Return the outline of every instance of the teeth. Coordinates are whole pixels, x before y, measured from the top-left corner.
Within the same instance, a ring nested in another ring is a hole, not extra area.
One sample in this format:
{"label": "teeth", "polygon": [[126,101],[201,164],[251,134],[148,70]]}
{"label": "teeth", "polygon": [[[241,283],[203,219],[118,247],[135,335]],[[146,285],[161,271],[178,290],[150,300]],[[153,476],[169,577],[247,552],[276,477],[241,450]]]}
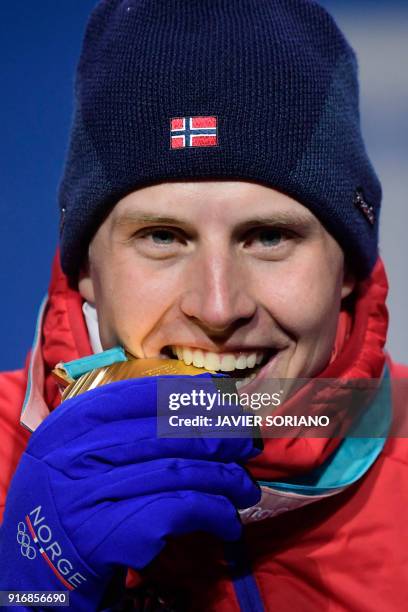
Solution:
{"label": "teeth", "polygon": [[208,352],[205,354],[205,358],[204,367],[209,370],[219,370],[221,366],[221,361],[219,355],[218,355],[214,353]]}
{"label": "teeth", "polygon": [[238,391],[240,388],[248,383],[256,377],[256,373],[254,373],[250,375],[241,380],[237,380],[236,383],[236,387]]}
{"label": "teeth", "polygon": [[252,368],[255,366],[256,362],[256,357],[257,357],[256,353],[252,354],[247,358],[247,368]]}
{"label": "teeth", "polygon": [[171,347],[173,354],[187,365],[193,365],[197,367],[202,367],[208,370],[230,372],[237,370],[242,370],[255,367],[261,363],[265,356],[266,351],[253,352],[236,356],[231,353],[218,354],[213,352],[205,351],[198,349],[191,349],[187,347],[174,346]]}
{"label": "teeth", "polygon": [[221,368],[220,366],[221,371],[234,371],[235,369],[236,359],[232,354],[228,354],[224,356],[223,356],[221,360]]}
{"label": "teeth", "polygon": [[182,351],[182,359],[185,363],[187,365],[191,365],[193,360],[193,355],[192,350],[191,350],[187,348],[183,348]]}
{"label": "teeth", "polygon": [[204,365],[204,355],[202,351],[198,349],[195,349],[193,353],[193,364],[194,366],[202,368]]}
{"label": "teeth", "polygon": [[[247,360],[245,356],[241,355],[236,360],[235,367],[238,369],[246,369],[247,365]],[[262,359],[263,355],[261,354],[260,353],[259,361],[256,362],[259,363]]]}

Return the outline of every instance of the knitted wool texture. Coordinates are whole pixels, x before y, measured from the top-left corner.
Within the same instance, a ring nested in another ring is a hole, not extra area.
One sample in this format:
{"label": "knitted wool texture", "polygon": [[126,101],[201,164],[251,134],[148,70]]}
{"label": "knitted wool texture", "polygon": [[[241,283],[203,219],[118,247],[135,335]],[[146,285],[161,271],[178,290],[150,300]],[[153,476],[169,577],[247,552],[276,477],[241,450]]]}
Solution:
{"label": "knitted wool texture", "polygon": [[[90,240],[109,211],[121,198],[140,187],[168,180],[207,179],[252,180],[282,191],[310,209],[340,244],[359,277],[368,275],[376,261],[381,187],[368,158],[360,131],[356,56],[329,14],[315,2],[304,0],[102,0],[92,12],[85,36],[75,85],[75,115],[63,179],[60,186],[61,230],[61,259],[64,272],[76,275]],[[172,118],[213,117],[216,125],[216,145],[171,148],[171,122]]]}

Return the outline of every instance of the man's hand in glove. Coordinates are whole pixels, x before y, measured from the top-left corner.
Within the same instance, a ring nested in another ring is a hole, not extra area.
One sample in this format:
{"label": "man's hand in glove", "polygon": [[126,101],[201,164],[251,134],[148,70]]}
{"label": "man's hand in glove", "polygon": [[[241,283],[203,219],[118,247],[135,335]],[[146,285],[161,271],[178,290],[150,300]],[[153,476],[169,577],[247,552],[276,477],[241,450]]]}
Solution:
{"label": "man's hand in glove", "polygon": [[260,499],[260,489],[241,465],[258,453],[251,438],[235,439],[165,439],[156,437],[157,378],[145,378],[114,383],[91,391],[65,402],[45,420],[32,436],[11,484],[0,534],[0,590],[70,590],[71,606],[78,610],[96,610],[107,584],[117,570],[129,567],[140,570],[152,561],[165,545],[167,537],[203,530],[227,541],[238,539],[242,529],[236,509],[254,505]]}

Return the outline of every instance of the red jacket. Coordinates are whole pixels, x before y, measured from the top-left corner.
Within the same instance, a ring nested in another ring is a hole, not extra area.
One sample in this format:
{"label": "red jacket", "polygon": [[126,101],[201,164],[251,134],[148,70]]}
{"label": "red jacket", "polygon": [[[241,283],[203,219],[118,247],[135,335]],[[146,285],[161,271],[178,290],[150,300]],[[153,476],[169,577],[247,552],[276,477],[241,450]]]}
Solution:
{"label": "red jacket", "polygon": [[[377,460],[365,475],[342,492],[301,507],[246,525],[244,529],[244,542],[226,551],[221,542],[207,535],[196,534],[169,542],[165,550],[142,577],[129,572],[128,585],[134,588],[134,605],[142,610],[153,597],[157,609],[237,611],[262,609],[281,612],[290,610],[344,612],[401,612],[408,601],[408,497],[408,439],[389,438]],[[82,301],[77,291],[69,287],[56,257],[48,298],[33,347],[24,370],[0,374],[0,430],[2,434],[0,457],[0,517],[3,510],[10,480],[30,435],[27,426],[34,429],[59,402],[59,394],[50,372],[57,362],[79,358],[92,352],[81,308]],[[330,378],[380,378],[386,361],[393,381],[400,377],[408,378],[408,367],[394,365],[383,350],[388,322],[385,304],[387,280],[380,260],[370,278],[358,286],[357,298],[350,313],[341,313],[336,343],[336,357],[320,376]],[[339,439],[288,439],[266,439],[264,452],[250,464],[250,470],[258,479],[271,481],[306,473],[322,464],[339,444]],[[404,415],[408,400],[393,382],[393,409]]]}

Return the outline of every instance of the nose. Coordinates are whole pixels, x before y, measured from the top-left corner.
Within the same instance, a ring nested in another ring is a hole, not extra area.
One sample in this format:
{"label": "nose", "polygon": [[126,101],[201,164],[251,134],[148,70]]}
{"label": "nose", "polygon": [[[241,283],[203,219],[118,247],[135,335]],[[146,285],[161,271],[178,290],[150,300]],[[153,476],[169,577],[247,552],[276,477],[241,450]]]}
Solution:
{"label": "nose", "polygon": [[185,290],[181,296],[180,307],[183,313],[203,329],[210,336],[224,335],[247,322],[253,317],[256,311],[256,302],[250,294],[249,288],[245,283],[245,275],[239,265],[239,261],[234,261],[232,254],[223,253],[214,254],[213,252],[206,255],[202,255],[194,267],[189,272]]}

